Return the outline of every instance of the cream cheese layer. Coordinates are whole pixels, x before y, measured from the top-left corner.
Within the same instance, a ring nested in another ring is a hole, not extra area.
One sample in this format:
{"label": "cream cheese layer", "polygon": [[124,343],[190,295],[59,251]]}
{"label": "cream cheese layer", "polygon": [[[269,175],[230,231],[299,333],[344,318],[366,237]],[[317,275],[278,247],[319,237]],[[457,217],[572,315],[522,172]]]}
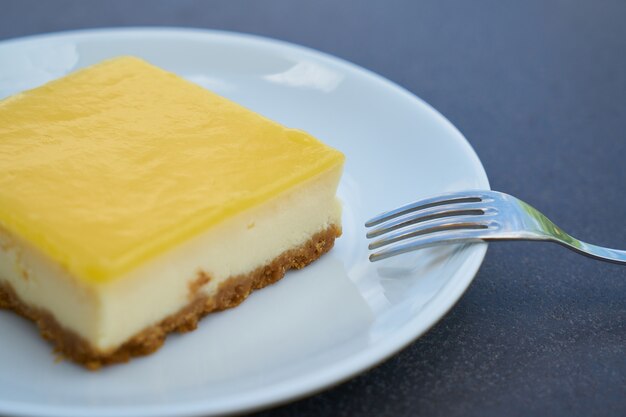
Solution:
{"label": "cream cheese layer", "polygon": [[9,232],[0,230],[0,284],[7,282],[25,304],[48,312],[66,329],[82,337],[95,349],[103,353],[111,352],[136,334],[190,305],[190,284],[197,280],[200,270],[211,279],[195,296],[203,294],[211,297],[228,278],[245,274],[267,264],[287,250],[297,247],[306,242],[316,233],[341,224],[341,208],[335,194],[342,169],[335,168],[253,208],[242,212],[128,272],[118,279],[109,282],[89,283],[77,279],[41,252],[38,248]]}

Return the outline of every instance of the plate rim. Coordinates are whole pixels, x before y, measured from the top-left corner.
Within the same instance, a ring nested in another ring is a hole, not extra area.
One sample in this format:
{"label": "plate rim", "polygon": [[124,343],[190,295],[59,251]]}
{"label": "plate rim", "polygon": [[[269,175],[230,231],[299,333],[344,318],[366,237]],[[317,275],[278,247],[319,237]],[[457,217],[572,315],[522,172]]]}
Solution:
{"label": "plate rim", "polygon": [[[94,408],[90,407],[52,406],[13,401],[0,398],[0,413],[19,416],[105,416],[111,415],[124,416],[185,416],[227,414],[251,412],[286,403],[317,393],[346,381],[382,363],[422,336],[445,316],[459,300],[474,279],[485,257],[488,245],[480,242],[464,248],[470,252],[463,264],[455,271],[449,285],[442,288],[436,298],[439,303],[428,302],[420,313],[421,320],[410,320],[390,338],[376,344],[376,348],[363,350],[352,356],[314,372],[264,388],[253,390],[235,403],[227,397],[222,402],[196,400],[149,406],[143,405],[129,405]],[[111,36],[152,38],[158,36],[185,38],[209,38],[234,42],[251,42],[263,47],[289,50],[335,65],[350,74],[366,78],[368,82],[378,83],[427,110],[439,123],[450,131],[451,138],[465,150],[464,154],[471,160],[479,181],[484,189],[490,189],[489,181],[482,162],[465,136],[444,116],[428,103],[402,86],[370,70],[347,60],[313,48],[274,38],[248,33],[232,31],[190,27],[160,26],[129,26],[125,27],[107,27],[61,31],[29,35],[0,41],[0,55],[4,46],[14,44],[78,37],[94,38]]]}

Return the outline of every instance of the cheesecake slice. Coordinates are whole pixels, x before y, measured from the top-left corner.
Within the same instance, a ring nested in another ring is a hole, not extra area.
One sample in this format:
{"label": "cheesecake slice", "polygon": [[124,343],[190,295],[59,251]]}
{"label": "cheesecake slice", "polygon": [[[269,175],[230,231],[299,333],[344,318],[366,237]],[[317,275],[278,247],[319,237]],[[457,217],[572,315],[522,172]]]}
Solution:
{"label": "cheesecake slice", "polygon": [[169,332],[193,330],[202,315],[238,305],[253,291],[280,280],[288,269],[302,268],[328,251],[341,233],[341,207],[335,195],[345,156],[304,132],[285,127],[186,80],[134,57],[120,57],[83,69],[55,81],[0,101],[0,307],[12,310],[36,322],[42,333],[64,356],[92,369],[158,350]]}

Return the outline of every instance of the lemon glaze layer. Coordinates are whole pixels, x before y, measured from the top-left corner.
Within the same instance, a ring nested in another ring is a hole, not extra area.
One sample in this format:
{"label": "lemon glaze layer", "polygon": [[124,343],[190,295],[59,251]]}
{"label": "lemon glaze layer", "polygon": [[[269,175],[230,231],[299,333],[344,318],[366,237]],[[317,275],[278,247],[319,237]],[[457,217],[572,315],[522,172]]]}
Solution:
{"label": "lemon glaze layer", "polygon": [[0,102],[0,226],[26,241],[66,269],[71,275],[85,283],[110,282],[139,266],[239,213],[275,198],[297,185],[343,165],[344,155],[303,132],[286,128],[203,88],[136,58],[122,56],[79,71],[35,89],[11,97]]}

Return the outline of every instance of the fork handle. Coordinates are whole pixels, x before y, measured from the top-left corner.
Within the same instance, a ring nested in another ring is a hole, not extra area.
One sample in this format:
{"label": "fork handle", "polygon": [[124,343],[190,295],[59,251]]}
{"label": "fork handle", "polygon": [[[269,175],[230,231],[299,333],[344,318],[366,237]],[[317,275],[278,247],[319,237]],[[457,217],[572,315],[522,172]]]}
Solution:
{"label": "fork handle", "polygon": [[608,248],[587,243],[571,237],[568,241],[559,239],[554,239],[553,241],[562,245],[572,250],[588,257],[613,263],[620,264],[626,264],[626,251]]}

